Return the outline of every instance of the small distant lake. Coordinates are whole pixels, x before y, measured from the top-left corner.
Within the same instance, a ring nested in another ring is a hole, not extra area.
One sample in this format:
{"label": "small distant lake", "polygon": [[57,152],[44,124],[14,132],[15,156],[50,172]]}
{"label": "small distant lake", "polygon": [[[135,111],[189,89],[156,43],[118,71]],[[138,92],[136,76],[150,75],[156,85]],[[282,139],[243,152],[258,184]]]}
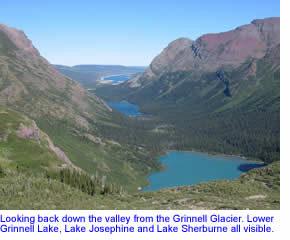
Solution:
{"label": "small distant lake", "polygon": [[114,84],[118,84],[125,81],[129,80],[129,76],[127,75],[115,75],[117,76],[113,76],[105,77],[104,80],[109,80],[113,81]]}
{"label": "small distant lake", "polygon": [[188,152],[183,152],[169,151],[168,155],[160,157],[159,160],[162,164],[168,167],[168,170],[153,173],[147,178],[152,184],[148,187],[143,189],[142,191],[156,191],[163,188],[189,185],[221,179],[227,179],[232,180],[238,177],[243,173],[251,169],[264,166],[263,164],[248,161],[238,157],[234,157],[210,155],[200,153]]}
{"label": "small distant lake", "polygon": [[107,101],[106,103],[113,108],[128,116],[143,116],[144,114],[140,112],[139,113],[139,109],[138,105],[132,104],[129,103],[124,101],[122,102],[115,102],[117,103]]}

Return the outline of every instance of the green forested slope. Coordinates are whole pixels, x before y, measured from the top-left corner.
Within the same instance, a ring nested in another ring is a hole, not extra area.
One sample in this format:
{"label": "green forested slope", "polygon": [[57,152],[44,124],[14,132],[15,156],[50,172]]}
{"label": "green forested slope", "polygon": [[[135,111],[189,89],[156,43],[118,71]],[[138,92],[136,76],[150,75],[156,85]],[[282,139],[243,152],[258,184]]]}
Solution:
{"label": "green forested slope", "polygon": [[[170,148],[189,150],[193,149],[211,152],[216,152],[241,155],[269,162],[279,160],[280,150],[280,45],[278,40],[270,47],[265,49],[264,57],[258,58],[249,56],[245,61],[237,65],[219,65],[214,71],[206,68],[208,63],[200,60],[189,59],[191,47],[187,47],[178,53],[178,62],[171,61],[169,66],[157,64],[168,59],[166,57],[173,55],[170,46],[177,43],[182,44],[182,40],[176,40],[156,58],[144,74],[123,84],[111,87],[105,86],[100,86],[95,90],[96,95],[112,101],[126,100],[140,105],[141,111],[158,117],[166,123],[175,126],[175,132],[169,136]],[[184,61],[184,66],[190,66],[185,70],[181,70],[180,61]],[[154,72],[154,65],[159,66],[159,71]],[[217,54],[213,51],[212,55]],[[235,59],[236,55],[231,57]]]}
{"label": "green forested slope", "polygon": [[11,28],[1,24],[0,29],[0,104],[5,109],[9,109],[19,112],[35,121],[37,126],[49,136],[56,146],[62,150],[73,164],[92,174],[97,173],[101,176],[106,176],[107,182],[117,182],[132,190],[136,190],[140,186],[145,186],[148,182],[144,179],[150,172],[160,168],[155,157],[161,152],[158,147],[153,150],[146,144],[148,143],[152,145],[154,141],[150,140],[156,138],[153,133],[146,135],[134,130],[134,120],[130,125],[130,119],[114,111],[99,98],[89,93],[76,82],[60,73],[42,57],[22,31]]}

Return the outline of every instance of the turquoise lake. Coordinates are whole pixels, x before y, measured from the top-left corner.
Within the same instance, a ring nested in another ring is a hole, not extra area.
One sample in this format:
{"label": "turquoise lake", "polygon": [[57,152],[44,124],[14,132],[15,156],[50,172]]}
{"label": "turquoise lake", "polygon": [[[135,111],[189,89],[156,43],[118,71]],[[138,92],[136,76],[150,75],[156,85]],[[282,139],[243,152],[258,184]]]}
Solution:
{"label": "turquoise lake", "polygon": [[148,187],[143,189],[142,191],[155,191],[163,188],[190,185],[220,179],[234,179],[238,177],[243,173],[253,168],[264,166],[263,164],[248,161],[237,157],[233,157],[210,155],[199,153],[169,151],[168,155],[160,157],[159,160],[162,164],[168,167],[168,170],[153,173],[147,178],[152,184]]}
{"label": "turquoise lake", "polygon": [[140,111],[139,113],[139,109],[138,105],[127,103],[129,102],[119,102],[115,103],[107,101],[106,103],[113,108],[128,116],[143,116],[144,114],[143,115]]}
{"label": "turquoise lake", "polygon": [[[185,152],[169,151],[167,155],[163,156],[158,159],[162,164],[168,167],[168,169],[160,172],[153,173],[147,178],[151,184],[149,187],[143,189],[142,191],[155,191],[163,188],[190,185],[220,179],[227,179],[231,180],[237,178],[243,173],[251,169],[263,166],[263,164],[248,161],[238,157],[234,157],[211,155],[193,152]],[[111,102],[106,102],[108,105],[126,115],[131,116],[143,116],[139,109],[138,105],[131,104],[127,102],[119,102],[115,103]]]}

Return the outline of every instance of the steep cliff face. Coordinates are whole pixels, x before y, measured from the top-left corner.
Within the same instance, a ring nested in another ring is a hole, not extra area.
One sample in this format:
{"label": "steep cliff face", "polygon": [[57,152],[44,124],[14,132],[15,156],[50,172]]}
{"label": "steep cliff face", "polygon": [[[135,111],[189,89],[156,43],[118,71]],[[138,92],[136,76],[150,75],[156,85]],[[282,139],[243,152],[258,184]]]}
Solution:
{"label": "steep cliff face", "polygon": [[133,88],[138,87],[143,87],[151,81],[158,80],[162,74],[180,71],[194,71],[198,76],[201,71],[215,71],[222,67],[237,67],[249,59],[252,58],[260,59],[264,57],[268,50],[276,46],[280,43],[280,18],[266,18],[268,19],[255,20],[250,24],[239,27],[231,31],[221,33],[204,35],[194,41],[187,38],[180,38],[170,43],[152,62],[147,70],[141,75],[134,78],[129,81],[129,86]]}

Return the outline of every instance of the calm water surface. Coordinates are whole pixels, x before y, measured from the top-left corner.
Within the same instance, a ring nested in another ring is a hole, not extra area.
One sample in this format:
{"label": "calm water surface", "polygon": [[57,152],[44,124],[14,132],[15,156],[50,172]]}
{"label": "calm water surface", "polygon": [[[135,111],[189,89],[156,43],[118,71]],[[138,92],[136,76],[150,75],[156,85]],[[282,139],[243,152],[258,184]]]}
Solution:
{"label": "calm water surface", "polygon": [[139,113],[139,109],[138,105],[127,103],[129,102],[119,102],[115,103],[107,101],[106,103],[113,108],[117,110],[126,115],[131,116],[143,116],[144,114],[143,115],[140,111]]}
{"label": "calm water surface", "polygon": [[164,188],[169,187],[190,185],[219,179],[234,179],[240,176],[242,173],[254,168],[263,166],[263,164],[248,161],[237,157],[233,157],[210,155],[199,153],[169,151],[168,155],[160,157],[159,160],[162,164],[167,166],[169,170],[153,173],[147,178],[152,184],[148,187],[143,189],[142,191],[155,191]]}
{"label": "calm water surface", "polygon": [[[162,188],[189,185],[220,179],[227,179],[231,180],[239,177],[242,173],[254,168],[263,166],[263,164],[248,161],[238,157],[234,157],[211,155],[193,152],[184,152],[170,151],[167,155],[160,157],[159,160],[162,164],[168,167],[168,170],[153,173],[147,178],[152,184],[148,187],[143,189],[142,191],[155,191]],[[131,104],[127,102],[119,102],[115,103],[111,102],[107,102],[108,105],[126,115],[131,116],[144,116],[139,110],[138,105]]]}

